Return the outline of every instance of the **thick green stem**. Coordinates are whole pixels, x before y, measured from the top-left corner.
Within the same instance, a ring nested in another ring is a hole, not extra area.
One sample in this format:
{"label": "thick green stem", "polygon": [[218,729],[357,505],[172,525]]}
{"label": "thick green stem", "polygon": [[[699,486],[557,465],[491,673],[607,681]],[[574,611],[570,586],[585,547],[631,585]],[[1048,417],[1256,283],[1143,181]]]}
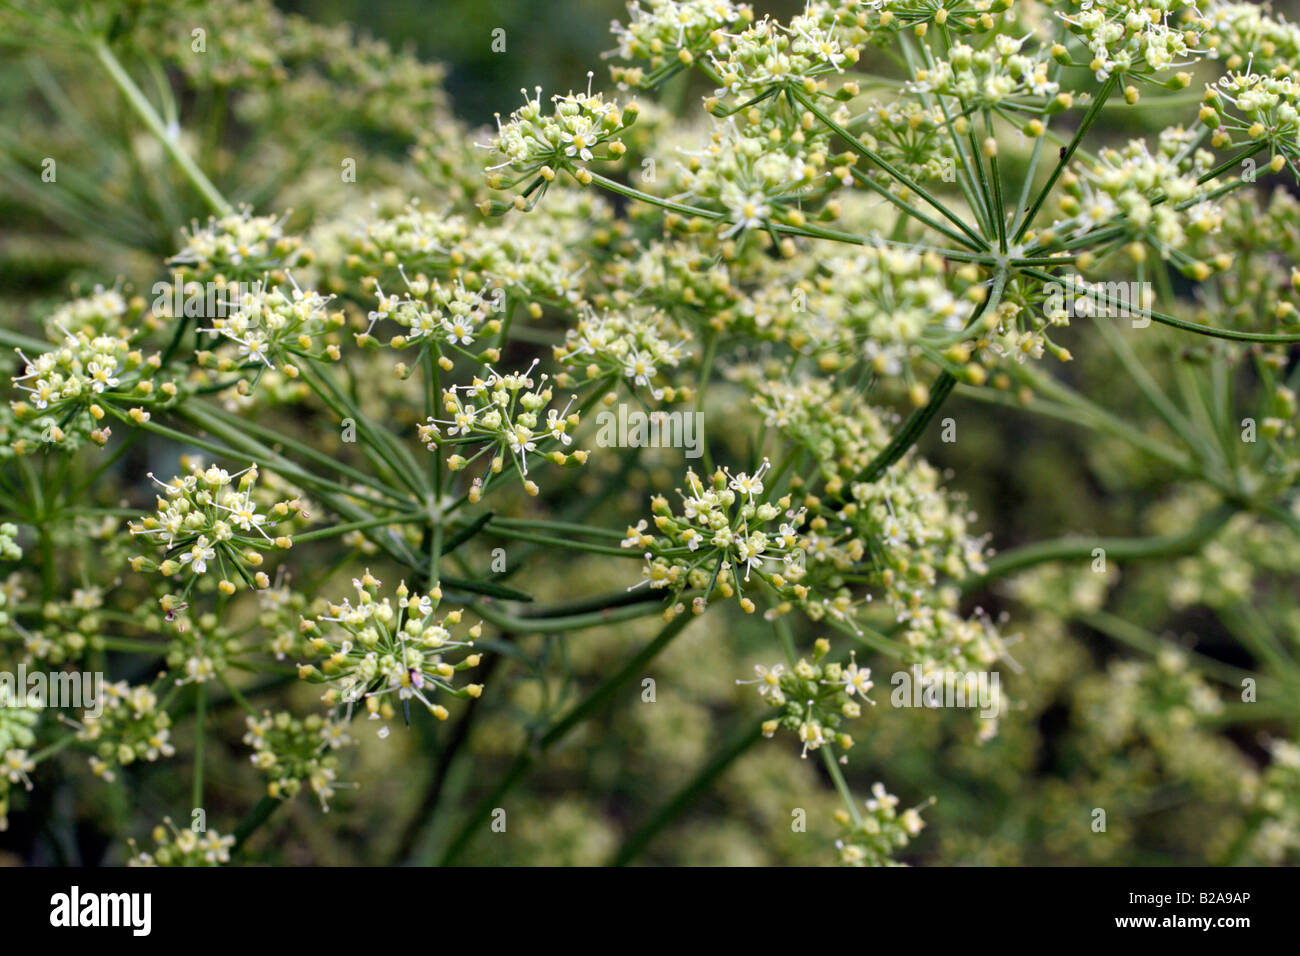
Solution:
{"label": "thick green stem", "polygon": [[261,798],[250,810],[239,823],[233,833],[235,840],[234,851],[240,850],[251,835],[255,832],[269,819],[284,801],[267,795]]}

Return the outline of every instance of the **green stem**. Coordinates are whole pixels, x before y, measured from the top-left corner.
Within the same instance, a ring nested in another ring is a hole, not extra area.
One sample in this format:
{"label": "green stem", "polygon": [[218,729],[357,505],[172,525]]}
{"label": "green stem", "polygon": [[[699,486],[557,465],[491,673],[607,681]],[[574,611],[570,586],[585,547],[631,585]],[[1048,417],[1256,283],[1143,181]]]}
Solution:
{"label": "green stem", "polygon": [[[916,410],[890,442],[853,480],[857,482],[875,481],[904,455],[919,438],[941,407],[956,384],[956,378],[945,370],[939,375],[931,389],[930,399],[924,407]],[[1006,285],[1008,275],[1005,269],[1000,269],[996,274],[991,293],[980,305],[972,316],[971,325],[987,311],[997,308]]]}
{"label": "green stem", "polygon": [[492,526],[507,529],[532,529],[544,531],[561,531],[573,534],[580,534],[617,539],[622,539],[623,534],[614,530],[595,526],[561,521],[506,518],[493,515],[490,521]]}
{"label": "green stem", "polygon": [[204,756],[206,729],[207,695],[206,683],[200,682],[197,687],[194,764],[192,799],[192,808],[203,808],[204,764]]}
{"label": "green stem", "polygon": [[284,801],[265,794],[249,811],[236,827],[233,833],[236,842],[233,848],[237,851],[242,848],[247,839],[269,819]]}
{"label": "green stem", "polygon": [[594,554],[599,554],[616,557],[641,559],[644,555],[636,549],[626,549],[621,547],[604,545],[542,535],[511,529],[509,535],[510,539],[546,545],[557,548],[582,551]]}
{"label": "green stem", "polygon": [[1012,240],[1012,245],[1018,245],[1057,181],[1064,171],[1088,131],[1100,114],[1101,109],[1118,82],[1118,74],[1109,77],[1098,92],[1070,142],[1064,149],[1048,180],[1037,194],[1034,203],[1024,217]]}
{"label": "green stem", "polygon": [[863,144],[857,137],[837,123],[800,91],[792,90],[793,97],[813,114],[821,123],[844,139],[853,151],[877,165],[898,182],[919,196],[940,214],[964,233],[976,244],[976,248],[987,250],[989,246],[985,240],[925,189]]}
{"label": "green stem", "polygon": [[643,667],[663,650],[696,616],[686,611],[678,615],[662,629],[656,637],[549,728],[532,747],[521,752],[505,776],[468,817],[441,857],[440,865],[452,865],[499,803],[528,772],[536,761],[605,703],[612,694],[627,681],[638,675]]}
{"label": "green stem", "polygon": [[857,804],[839,766],[833,752],[833,748],[829,743],[820,748],[824,764],[856,827],[860,828],[862,824],[860,813],[857,808]]}
{"label": "green stem", "polygon": [[1039,542],[1003,552],[990,560],[985,573],[968,578],[961,583],[962,590],[968,593],[981,588],[993,581],[1042,563],[1091,559],[1094,548],[1104,549],[1106,560],[1123,561],[1147,561],[1180,556],[1193,553],[1220,531],[1238,509],[1226,504],[1206,514],[1189,529],[1181,533],[1157,536],[1117,538],[1110,537],[1070,538]]}
{"label": "green stem", "polygon": [[724,772],[762,738],[762,719],[752,723],[734,737],[699,770],[686,785],[679,790],[626,839],[608,863],[612,866],[625,866],[639,856],[658,834],[695,803]]}
{"label": "green stem", "polygon": [[1120,333],[1118,329],[1103,321],[1099,326],[1101,334],[1143,395],[1170,429],[1191,449],[1197,453],[1206,467],[1212,467],[1217,457],[1192,425],[1178,410],[1174,404],[1163,392]]}
{"label": "green stem", "polygon": [[[1172,647],[1177,648],[1188,656],[1190,663],[1206,675],[1223,683],[1239,687],[1243,679],[1256,677],[1251,672],[1240,669],[1162,639],[1144,629],[1109,612],[1097,611],[1079,615],[1078,620],[1085,625],[1146,654],[1155,655]],[[1260,679],[1261,686],[1266,683]]]}
{"label": "green stem", "polygon": [[958,385],[957,393],[963,397],[1073,423],[1085,428],[1107,432],[1118,437],[1144,453],[1159,459],[1186,474],[1194,474],[1193,462],[1184,454],[1118,418],[1068,389],[1061,387],[1062,395],[1068,394],[1070,399],[1063,397],[1057,402],[1034,396],[1027,403],[1003,391],[990,388]]}
{"label": "green stem", "polygon": [[393,525],[417,523],[425,521],[427,517],[423,512],[414,512],[349,522],[294,535],[293,540],[297,544],[309,541],[333,537],[356,530]]}
{"label": "green stem", "polygon": [[956,378],[945,370],[939,375],[931,389],[930,399],[926,406],[916,410],[890,442],[852,481],[858,482],[869,482],[877,480],[911,448],[937,413],[956,384]]}
{"label": "green stem", "polygon": [[155,109],[141,91],[104,41],[98,41],[93,46],[95,56],[105,68],[134,111],[158,140],[168,154],[215,212],[224,215],[232,211],[230,204],[180,145],[178,136],[171,135]]}
{"label": "green stem", "polygon": [[[1144,316],[1166,325],[1212,337],[1237,341],[1265,343],[1300,343],[1300,333],[1257,333],[1211,327],[1181,319],[1144,307],[1136,306],[1101,290],[1092,290],[1094,294],[1107,304],[1126,310],[1131,316]],[[1023,274],[1047,282],[1057,283],[1057,277],[1037,269],[1023,269]]]}
{"label": "green stem", "polygon": [[502,630],[522,635],[558,633],[608,625],[661,614],[664,606],[660,603],[648,604],[639,604],[618,608],[606,608],[583,613],[549,616],[514,616],[498,610],[487,602],[477,602],[469,606],[472,612]]}

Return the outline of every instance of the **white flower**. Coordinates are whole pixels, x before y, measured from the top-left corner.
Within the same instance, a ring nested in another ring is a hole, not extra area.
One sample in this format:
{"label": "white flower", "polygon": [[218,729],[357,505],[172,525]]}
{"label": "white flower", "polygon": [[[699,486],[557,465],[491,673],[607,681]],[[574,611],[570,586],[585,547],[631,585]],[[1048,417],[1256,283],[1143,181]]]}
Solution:
{"label": "white flower", "polygon": [[207,561],[217,556],[215,550],[209,546],[209,539],[205,536],[201,536],[189,550],[181,554],[179,560],[182,565],[189,564],[196,575],[206,573]]}

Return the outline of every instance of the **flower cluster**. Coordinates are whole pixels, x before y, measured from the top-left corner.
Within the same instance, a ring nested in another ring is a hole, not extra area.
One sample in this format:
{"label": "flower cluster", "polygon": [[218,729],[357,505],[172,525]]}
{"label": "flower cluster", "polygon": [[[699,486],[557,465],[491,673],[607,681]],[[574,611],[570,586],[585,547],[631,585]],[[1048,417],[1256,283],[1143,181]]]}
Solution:
{"label": "flower cluster", "polygon": [[9,792],[14,785],[21,784],[29,791],[34,789],[29,774],[35,771],[35,762],[30,758],[25,748],[12,748],[0,751],[0,831],[6,830],[8,826]]}
{"label": "flower cluster", "polygon": [[[742,608],[751,614],[757,605],[742,592],[753,574],[779,591],[799,591],[803,568],[796,529],[803,523],[805,511],[794,508],[788,495],[774,502],[766,501],[763,477],[771,465],[765,461],[756,471],[733,474],[719,467],[706,484],[692,469],[686,473],[687,490],[676,489],[682,502],[680,516],[675,514],[666,498],[655,495],[650,504],[657,535],[649,533],[644,519],[628,529],[621,546],[645,552],[645,564],[642,583],[655,590],[664,589],[676,596],[687,588],[705,592],[693,598],[693,611],[701,614],[716,589],[724,598],[739,594]],[[772,522],[783,519],[778,528],[771,529]]]}
{"label": "flower cluster", "polygon": [[[157,356],[146,357],[133,347],[127,337],[122,333],[95,334],[84,325],[75,332],[65,331],[59,344],[31,358],[18,348],[23,373],[13,376],[13,384],[28,397],[10,403],[18,419],[36,419],[45,442],[61,443],[75,425],[89,429],[89,436],[100,445],[106,444],[112,429],[100,424],[115,405],[130,403],[150,404],[176,395],[176,385],[166,381],[155,394],[154,375],[161,362]],[[148,420],[150,413],[138,405],[130,409],[131,419],[138,421]]]}
{"label": "flower cluster", "polygon": [[176,866],[182,867],[217,866],[229,862],[236,841],[234,836],[222,834],[215,830],[206,830],[200,833],[191,829],[179,830],[170,818],[164,818],[164,826],[155,827],[152,836],[155,846],[152,852],[139,851],[134,840],[129,841],[133,854],[127,865],[135,867]]}
{"label": "flower cluster", "polygon": [[942,109],[937,105],[927,107],[912,100],[872,101],[864,111],[862,141],[895,168],[901,170],[914,180],[935,179],[946,181],[955,181],[958,160]]}
{"label": "flower cluster", "polygon": [[1078,13],[1058,14],[1069,30],[1087,49],[1092,58],[1086,64],[1098,81],[1104,81],[1112,75],[1154,82],[1157,74],[1193,64],[1199,58],[1201,33],[1209,24],[1199,13],[1195,0],[1097,0],[1092,3],[1081,5]]}
{"label": "flower cluster", "polygon": [[[301,591],[290,586],[286,575],[279,574],[276,581],[269,587],[258,592],[258,598],[260,607],[257,619],[258,624],[268,636],[266,649],[278,660],[284,660],[292,656],[302,656],[307,652],[298,625],[308,605],[307,596]],[[373,543],[360,537],[358,543],[369,545],[371,550],[375,550]],[[352,532],[359,536],[361,532]]]}
{"label": "flower cluster", "polygon": [[[569,169],[582,182],[591,180],[585,164],[598,160],[617,160],[627,149],[618,136],[636,119],[637,109],[633,103],[622,109],[615,102],[607,102],[602,94],[591,92],[552,96],[553,110],[548,116],[542,108],[539,86],[530,100],[525,90],[525,105],[514,112],[503,125],[498,116],[498,132],[489,145],[494,154],[501,157],[501,162],[489,167],[488,186],[504,189],[538,173],[548,183],[560,169]],[[507,168],[519,175],[512,183],[495,171]],[[521,196],[517,205],[523,207]]]}
{"label": "flower cluster", "polygon": [[740,296],[726,263],[685,242],[649,242],[633,261],[615,260],[610,262],[602,279],[615,301],[623,310],[634,304],[651,306],[660,311],[670,309],[674,315],[691,317],[699,326],[707,323],[717,330],[725,326],[729,310],[736,305]]}
{"label": "flower cluster", "polygon": [[409,269],[413,274],[445,268],[452,260],[456,248],[470,236],[471,230],[464,217],[425,209],[413,201],[401,213],[369,221],[359,230],[352,230],[345,242],[345,268],[367,278],[401,268]]}
{"label": "flower cluster", "polygon": [[29,755],[29,750],[37,738],[33,729],[40,717],[40,706],[17,706],[7,685],[0,685],[0,832],[8,827],[9,794],[12,786],[20,784],[28,790],[32,790],[32,782],[29,775],[35,770],[35,764]]}
{"label": "flower cluster", "polygon": [[[548,406],[554,396],[547,373],[533,379],[534,362],[526,372],[502,375],[491,369],[487,378],[475,377],[469,386],[452,386],[443,392],[443,406],[449,419],[429,419],[419,429],[420,438],[432,452],[448,445],[484,445],[469,458],[454,453],[446,460],[451,471],[461,471],[484,454],[491,453],[486,478],[476,478],[470,493],[470,502],[476,502],[494,476],[502,472],[508,458],[517,468],[525,490],[530,494],[537,495],[538,485],[529,477],[529,457],[541,458],[558,465],[583,464],[587,458],[586,450],[564,451],[573,441],[567,430],[579,424],[579,414],[569,412],[573,399],[562,409]],[[544,445],[551,445],[554,450],[544,451]]]}
{"label": "flower cluster", "polygon": [[1300,747],[1288,740],[1273,740],[1268,743],[1272,760],[1257,782],[1247,788],[1247,801],[1259,821],[1249,839],[1259,859],[1271,864],[1282,863],[1300,853]]}
{"label": "flower cluster", "polygon": [[812,662],[802,658],[789,669],[780,664],[770,668],[756,664],[757,679],[737,683],[756,684],[760,695],[772,706],[781,711],[781,717],[765,721],[762,728],[765,736],[773,737],[778,729],[786,729],[796,734],[802,745],[801,757],[832,743],[845,752],[853,747],[853,737],[839,729],[844,718],[857,718],[861,713],[861,702],[874,703],[866,696],[873,686],[870,669],[857,666],[855,654],[851,654],[848,666],[835,661],[823,662],[830,649],[829,641],[820,638],[815,644]]}
{"label": "flower cluster", "polygon": [[217,615],[209,612],[188,620],[185,626],[178,626],[166,649],[166,661],[177,685],[208,682],[216,679],[247,649],[239,637],[235,636],[230,627],[222,623]]}
{"label": "flower cluster", "polygon": [[955,296],[941,260],[931,255],[880,245],[850,255],[826,257],[815,272],[801,283],[795,309],[764,311],[778,329],[786,318],[795,328],[788,340],[795,348],[841,353],[846,364],[865,356],[875,373],[892,378],[902,376],[925,344],[938,344],[967,328],[975,305],[969,296]]}
{"label": "flower cluster", "polygon": [[504,304],[503,292],[497,289],[492,297],[482,291],[469,291],[460,279],[446,285],[419,275],[409,281],[403,269],[400,275],[408,290],[405,296],[387,295],[377,285],[378,305],[369,315],[370,327],[357,337],[360,342],[367,345],[376,322],[390,319],[404,330],[388,343],[395,348],[432,343],[440,355],[445,348],[467,355],[466,347],[472,345],[484,331],[493,334],[500,331],[500,320],[487,318],[495,312],[499,312]]}
{"label": "flower cluster", "polygon": [[721,85],[718,94],[752,96],[773,85],[796,84],[815,89],[818,79],[828,74],[843,73],[858,61],[860,49],[853,43],[866,37],[859,29],[848,35],[830,4],[812,4],[804,15],[793,17],[787,26],[767,18],[754,22],[738,34],[725,36],[725,41],[708,54],[712,70]]}
{"label": "flower cluster", "polygon": [[206,353],[199,353],[200,364],[213,364],[223,372],[236,368],[275,369],[277,361],[286,374],[295,378],[299,372],[293,361],[306,358],[338,360],[338,346],[324,341],[327,334],[345,324],[343,314],[326,312],[331,299],[313,291],[303,291],[291,279],[292,289],[256,283],[232,302],[229,315],[211,318],[211,326],[200,330],[235,344],[236,358],[214,359]]}
{"label": "flower cluster", "polygon": [[211,217],[203,227],[196,222],[187,230],[182,248],[169,262],[186,268],[187,278],[202,282],[252,282],[261,280],[268,275],[277,282],[285,280],[284,271],[296,264],[310,261],[310,256],[302,247],[301,240],[284,232],[284,217],[256,216],[247,207],[220,217]]}
{"label": "flower cluster", "polygon": [[628,4],[628,23],[615,22],[610,27],[618,42],[616,54],[624,60],[647,60],[652,71],[647,75],[641,67],[613,67],[610,73],[619,85],[650,86],[668,71],[695,62],[701,55],[728,45],[727,29],[750,23],[755,15],[748,4],[735,4],[727,0],[649,0],[644,4],[637,0]]}
{"label": "flower cluster", "polygon": [[130,338],[133,332],[139,331],[132,326],[139,313],[138,302],[128,302],[117,288],[104,288],[98,285],[90,295],[74,299],[59,306],[44,321],[44,329],[52,342],[84,332],[92,337],[107,336]]}
{"label": "flower cluster", "polygon": [[683,361],[685,340],[661,312],[626,311],[597,313],[589,309],[573,328],[567,331],[564,344],[553,349],[555,359],[571,367],[583,369],[587,379],[623,377],[631,389],[646,388],[655,399],[665,398],[665,389],[655,384],[660,368],[675,368]]}
{"label": "flower cluster", "polygon": [[[961,99],[963,103],[988,108],[1002,105],[1014,97],[1028,97],[1045,100],[1054,99],[1060,91],[1059,83],[1049,77],[1049,60],[1022,53],[1024,39],[998,33],[990,47],[979,50],[966,43],[955,43],[948,52],[948,58],[915,71],[915,91],[925,93],[932,92]],[[1070,105],[1067,99],[1052,102],[1052,109],[1059,110]],[[964,126],[959,123],[954,126],[961,133]]]}
{"label": "flower cluster", "polygon": [[1200,120],[1215,131],[1215,145],[1224,147],[1245,141],[1266,144],[1273,157],[1273,171],[1278,171],[1285,162],[1300,176],[1296,163],[1300,156],[1300,83],[1294,77],[1240,72],[1222,77],[1215,86],[1207,86],[1200,115]]}
{"label": "flower cluster", "polygon": [[468,639],[455,639],[450,628],[460,623],[461,611],[451,611],[440,621],[433,616],[442,595],[438,589],[421,596],[409,590],[403,581],[396,590],[396,607],[389,598],[377,598],[381,582],[368,572],[353,581],[358,599],[330,605],[322,614],[302,620],[302,630],[320,664],[299,664],[299,674],[303,679],[330,685],[322,699],[329,705],[345,705],[349,714],[354,706],[362,701],[371,719],[392,719],[394,714],[389,695],[404,703],[415,698],[440,720],[450,716],[446,707],[435,700],[438,693],[458,698],[479,697],[483,686],[470,683],[457,688],[453,683],[456,673],[479,666],[479,654],[465,654],[481,631],[481,624],[470,627]]}
{"label": "flower cluster", "polygon": [[865,801],[867,812],[865,816],[856,811],[837,810],[835,816],[841,830],[841,836],[836,842],[841,864],[851,866],[894,866],[894,853],[907,846],[926,826],[919,812],[924,806],[904,810],[901,814],[897,812],[898,798],[888,793],[884,785],[878,782],[872,786],[872,797]]}
{"label": "flower cluster", "polygon": [[20,561],[23,553],[17,542],[19,532],[17,526],[11,522],[0,523],[0,560],[11,561]]}
{"label": "flower cluster", "polygon": [[116,778],[115,768],[128,766],[139,760],[151,762],[174,755],[175,749],[171,741],[171,718],[150,686],[133,686],[122,681],[104,685],[102,697],[96,704],[101,713],[97,717],[86,712],[77,733],[78,740],[92,745],[91,768],[96,776],[110,782]]}
{"label": "flower cluster", "polygon": [[81,660],[88,651],[103,649],[104,622],[101,611],[104,605],[104,590],[96,585],[84,588],[75,588],[66,600],[46,602],[42,609],[43,620],[39,628],[20,628],[24,649],[32,658],[55,665]]}
{"label": "flower cluster", "polygon": [[816,456],[822,481],[805,496],[801,523],[790,526],[791,543],[802,557],[794,561],[801,573],[784,575],[793,585],[784,592],[816,621],[828,617],[856,629],[854,603],[846,585],[861,580],[873,589],[894,617],[911,661],[925,666],[982,670],[1005,654],[1004,642],[993,622],[980,613],[966,620],[958,612],[958,592],[949,584],[985,572],[984,539],[971,533],[973,516],[961,509],[961,499],[943,491],[940,473],[923,460],[911,458],[897,464],[883,480],[865,481],[860,477],[888,440],[888,429],[877,413],[860,401],[837,391],[825,379],[796,383],[765,382],[755,386],[754,402],[768,424]]}
{"label": "flower cluster", "polygon": [[804,200],[811,200],[829,182],[847,182],[850,178],[851,155],[827,156],[825,151],[811,147],[806,136],[784,136],[779,125],[759,115],[757,122],[740,122],[734,117],[714,121],[709,142],[698,150],[682,150],[686,160],[676,168],[671,184],[675,192],[699,206],[724,214],[726,220],[717,233],[723,240],[751,230],[764,230],[771,221],[799,224],[805,220],[799,208]]}
{"label": "flower cluster", "polygon": [[167,553],[161,563],[145,555],[132,558],[133,571],[156,571],[167,577],[185,575],[185,593],[210,570],[220,573],[219,590],[232,595],[237,588],[228,576],[232,571],[252,588],[268,588],[270,579],[260,568],[265,550],[287,550],[292,544],[290,537],[282,533],[274,537],[268,532],[296,517],[307,518],[301,498],[287,498],[267,504],[257,490],[258,469],[255,464],[233,475],[215,465],[204,468],[200,462],[192,462],[187,475],[177,476],[166,483],[153,479],[161,490],[155,513],[129,524],[132,535],[155,536]]}
{"label": "flower cluster", "polygon": [[[1190,256],[1186,250],[1199,238],[1217,233],[1223,221],[1223,208],[1208,195],[1212,186],[1198,182],[1211,159],[1205,151],[1193,150],[1194,142],[1185,129],[1178,127],[1165,130],[1154,153],[1145,141],[1133,140],[1121,149],[1107,149],[1078,176],[1072,171],[1062,177],[1063,193],[1058,203],[1065,216],[1033,238],[1043,248],[1066,237],[1075,242],[1105,228],[1107,236],[1129,240],[1123,247],[1130,262],[1144,263],[1149,247],[1190,277],[1203,282],[1216,268],[1223,269],[1229,264],[1216,258],[1208,262]],[[1100,264],[1087,252],[1078,260],[1081,267],[1096,269]]]}
{"label": "flower cluster", "polygon": [[1227,70],[1241,70],[1248,62],[1259,73],[1271,73],[1279,66],[1288,71],[1293,69],[1300,55],[1300,27],[1272,15],[1262,5],[1246,2],[1238,3],[1218,2],[1205,12],[1206,25],[1202,41],[1211,54],[1220,59]]}
{"label": "flower cluster", "polygon": [[274,798],[293,799],[305,781],[320,801],[322,809],[327,813],[336,788],[337,760],[334,752],[351,743],[346,724],[331,718],[312,714],[300,719],[285,711],[274,713],[265,712],[261,718],[246,717],[248,730],[242,739],[254,749],[250,762],[268,778],[267,793]]}
{"label": "flower cluster", "polygon": [[1224,706],[1216,693],[1199,673],[1191,668],[1186,653],[1171,646],[1159,652],[1154,662],[1122,661],[1111,664],[1106,682],[1089,682],[1080,692],[1081,707],[1095,736],[1096,759],[1102,760],[1101,748],[1114,746],[1138,738],[1145,738],[1167,746],[1196,728],[1199,723],[1222,712]]}

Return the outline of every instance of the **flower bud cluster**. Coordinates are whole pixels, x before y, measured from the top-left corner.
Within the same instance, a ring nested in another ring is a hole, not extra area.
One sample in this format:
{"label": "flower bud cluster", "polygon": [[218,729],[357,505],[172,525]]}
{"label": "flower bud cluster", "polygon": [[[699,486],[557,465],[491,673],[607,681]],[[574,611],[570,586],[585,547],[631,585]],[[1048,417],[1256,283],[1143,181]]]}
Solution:
{"label": "flower bud cluster", "polygon": [[110,782],[116,778],[116,768],[129,766],[139,760],[154,762],[174,755],[175,749],[170,739],[171,719],[151,687],[141,685],[133,687],[123,681],[104,685],[102,699],[96,702],[102,712],[98,718],[87,712],[77,733],[78,740],[92,745],[91,768],[96,776]]}
{"label": "flower bud cluster", "polygon": [[[155,379],[161,363],[157,354],[148,357],[132,346],[130,333],[120,329],[116,320],[123,313],[106,313],[101,307],[105,299],[97,296],[94,301],[61,312],[75,318],[76,331],[60,329],[54,346],[31,357],[19,348],[20,372],[12,377],[13,384],[25,397],[10,403],[17,420],[30,422],[40,429],[42,443],[61,443],[78,430],[102,446],[112,433],[104,419],[119,405],[131,405],[129,414],[135,421],[147,421],[151,414],[143,407],[167,401],[176,394],[176,385],[168,380],[157,387]],[[102,332],[95,329],[99,324],[105,327]]]}
{"label": "flower bud cluster", "polygon": [[[200,462],[190,462],[188,473],[164,482],[152,479],[164,493],[158,496],[155,512],[129,524],[131,534],[156,538],[166,551],[163,561],[140,555],[131,560],[133,571],[155,571],[167,577],[185,575],[187,592],[196,580],[212,571],[220,574],[219,588],[228,595],[236,590],[228,574],[235,574],[251,587],[264,588],[271,584],[265,572],[258,570],[263,562],[263,550],[288,550],[292,545],[290,535],[269,533],[297,518],[307,518],[304,502],[297,496],[268,502],[257,487],[259,472],[256,464],[233,475],[215,465],[204,468]],[[177,608],[166,606],[169,613]]]}
{"label": "flower bud cluster", "polygon": [[236,840],[234,836],[222,834],[218,831],[210,829],[200,833],[190,829],[179,830],[170,818],[164,818],[164,826],[155,827],[151,834],[155,845],[152,852],[140,851],[134,840],[129,841],[133,854],[128,862],[128,866],[139,867],[171,866],[180,867],[193,867],[216,866],[229,862]]}
{"label": "flower bud cluster", "polygon": [[591,308],[567,333],[564,344],[554,348],[554,358],[565,365],[582,371],[588,379],[622,377],[632,389],[645,388],[657,399],[664,397],[663,389],[655,384],[660,368],[676,368],[684,358],[684,340],[664,313],[641,310],[598,313]]}
{"label": "flower bud cluster", "polygon": [[717,469],[706,484],[693,470],[687,470],[687,490],[676,489],[682,502],[680,515],[675,513],[664,496],[654,496],[650,506],[657,535],[649,532],[645,520],[630,528],[621,546],[645,552],[642,584],[677,595],[689,588],[704,593],[694,598],[693,611],[701,613],[716,590],[724,597],[739,595],[742,608],[751,614],[757,605],[742,593],[753,575],[782,592],[796,585],[803,574],[796,530],[804,521],[805,511],[793,508],[789,496],[768,502],[762,477],[771,465],[766,460],[753,474]]}
{"label": "flower bud cluster", "polygon": [[841,828],[841,836],[836,842],[841,864],[849,866],[895,866],[894,855],[909,844],[926,826],[919,812],[925,806],[904,810],[901,814],[897,812],[898,798],[888,793],[883,783],[877,782],[872,787],[872,797],[865,801],[867,814],[856,819],[846,810],[836,810],[836,820]]}
{"label": "flower bud cluster", "polygon": [[508,460],[515,465],[526,491],[535,495],[538,487],[529,477],[529,459],[542,459],[561,466],[586,462],[586,450],[564,451],[574,441],[568,430],[579,425],[579,413],[569,413],[573,397],[563,409],[548,407],[554,395],[546,374],[533,378],[536,361],[525,372],[502,375],[491,369],[487,378],[475,377],[470,385],[451,386],[442,393],[443,407],[449,419],[430,419],[418,429],[420,437],[430,450],[441,454],[446,445],[482,445],[470,458],[455,453],[446,460],[451,471],[461,471],[484,454],[491,454],[486,476],[475,480],[470,500],[475,502],[495,475],[501,474]]}
{"label": "flower bud cluster", "polygon": [[292,289],[256,283],[250,290],[239,296],[229,316],[211,318],[211,326],[202,331],[235,345],[235,359],[202,353],[198,356],[200,364],[213,365],[224,371],[239,368],[271,369],[280,368],[293,378],[299,373],[295,362],[302,359],[335,360],[340,354],[336,345],[327,341],[327,335],[345,324],[342,313],[328,313],[330,298],[313,291],[303,291],[293,282]]}
{"label": "flower bud cluster", "polygon": [[[552,96],[550,114],[543,111],[540,85],[531,100],[525,91],[525,105],[513,112],[505,124],[498,119],[498,132],[488,146],[501,161],[489,167],[488,185],[494,188],[504,188],[539,173],[545,182],[551,181],[559,169],[569,169],[581,181],[591,181],[585,165],[591,162],[617,160],[627,149],[618,137],[636,119],[635,105],[621,108],[614,102],[607,102],[602,93],[572,93]],[[495,171],[507,168],[519,175],[512,183]]]}
{"label": "flower bud cluster", "polygon": [[267,792],[272,798],[293,799],[306,782],[320,802],[323,811],[328,812],[330,800],[336,792],[337,758],[335,752],[352,743],[346,724],[333,718],[313,714],[300,719],[285,710],[274,714],[266,711],[261,718],[252,716],[246,717],[247,729],[242,741],[253,748],[252,763],[268,779]]}
{"label": "flower bud cluster", "polygon": [[650,77],[639,67],[614,67],[611,76],[622,86],[644,86],[649,78],[662,75],[665,68],[693,63],[701,56],[728,45],[727,31],[738,29],[754,20],[753,9],[747,4],[736,4],[726,0],[635,0],[627,5],[627,23],[614,21],[610,27],[617,40],[617,55],[623,60],[647,60],[651,70]]}
{"label": "flower bud cluster", "polygon": [[1049,77],[1050,61],[1045,57],[1023,53],[1024,39],[997,33],[991,46],[979,49],[965,43],[955,43],[949,51],[947,58],[915,71],[913,88],[917,92],[931,92],[962,99],[962,103],[988,108],[1000,106],[1013,97],[1030,97],[1048,100],[1055,98],[1060,90],[1060,84]]}
{"label": "flower bud cluster", "polygon": [[33,786],[30,775],[35,769],[35,764],[28,754],[35,741],[36,735],[33,729],[39,720],[41,707],[26,702],[20,707],[7,686],[0,686],[0,833],[7,829],[8,823],[9,793],[14,786],[20,785],[30,792]]}
{"label": "flower bud cluster", "polygon": [[440,694],[458,698],[479,697],[483,686],[476,684],[454,685],[455,674],[478,666],[480,656],[471,652],[482,625],[470,627],[467,640],[454,637],[451,629],[461,621],[461,610],[451,611],[439,621],[433,615],[441,599],[440,588],[422,596],[409,590],[403,581],[395,591],[397,601],[377,597],[382,583],[368,572],[353,581],[358,599],[329,605],[323,612],[302,620],[301,629],[318,663],[298,665],[300,678],[328,686],[322,699],[330,706],[344,706],[349,714],[355,705],[362,704],[371,719],[392,719],[394,712],[390,695],[403,702],[416,699],[441,721],[450,715],[446,707],[436,699]]}
{"label": "flower bud cluster", "polygon": [[779,728],[793,732],[802,745],[801,757],[829,744],[845,752],[855,744],[851,735],[840,730],[843,719],[853,719],[861,716],[861,702],[873,703],[867,696],[873,685],[870,668],[860,668],[852,655],[849,665],[824,660],[830,649],[829,641],[820,638],[815,644],[812,661],[802,658],[789,669],[778,663],[773,668],[755,665],[756,679],[737,683],[756,685],[759,693],[769,704],[781,711],[781,716],[765,721],[762,728],[764,735],[771,738]]}
{"label": "flower bud cluster", "polygon": [[1080,6],[1078,12],[1057,13],[1072,35],[1086,46],[1091,58],[1087,65],[1098,81],[1104,81],[1113,75],[1151,81],[1159,74],[1194,63],[1202,53],[1202,32],[1208,25],[1194,0],[1095,0]]}
{"label": "flower bud cluster", "polygon": [[269,274],[277,281],[283,281],[283,271],[310,258],[300,240],[284,231],[284,219],[271,216],[254,216],[248,207],[219,217],[210,217],[206,225],[193,224],[185,233],[185,243],[169,263],[186,267],[187,277],[200,282],[256,282]]}

